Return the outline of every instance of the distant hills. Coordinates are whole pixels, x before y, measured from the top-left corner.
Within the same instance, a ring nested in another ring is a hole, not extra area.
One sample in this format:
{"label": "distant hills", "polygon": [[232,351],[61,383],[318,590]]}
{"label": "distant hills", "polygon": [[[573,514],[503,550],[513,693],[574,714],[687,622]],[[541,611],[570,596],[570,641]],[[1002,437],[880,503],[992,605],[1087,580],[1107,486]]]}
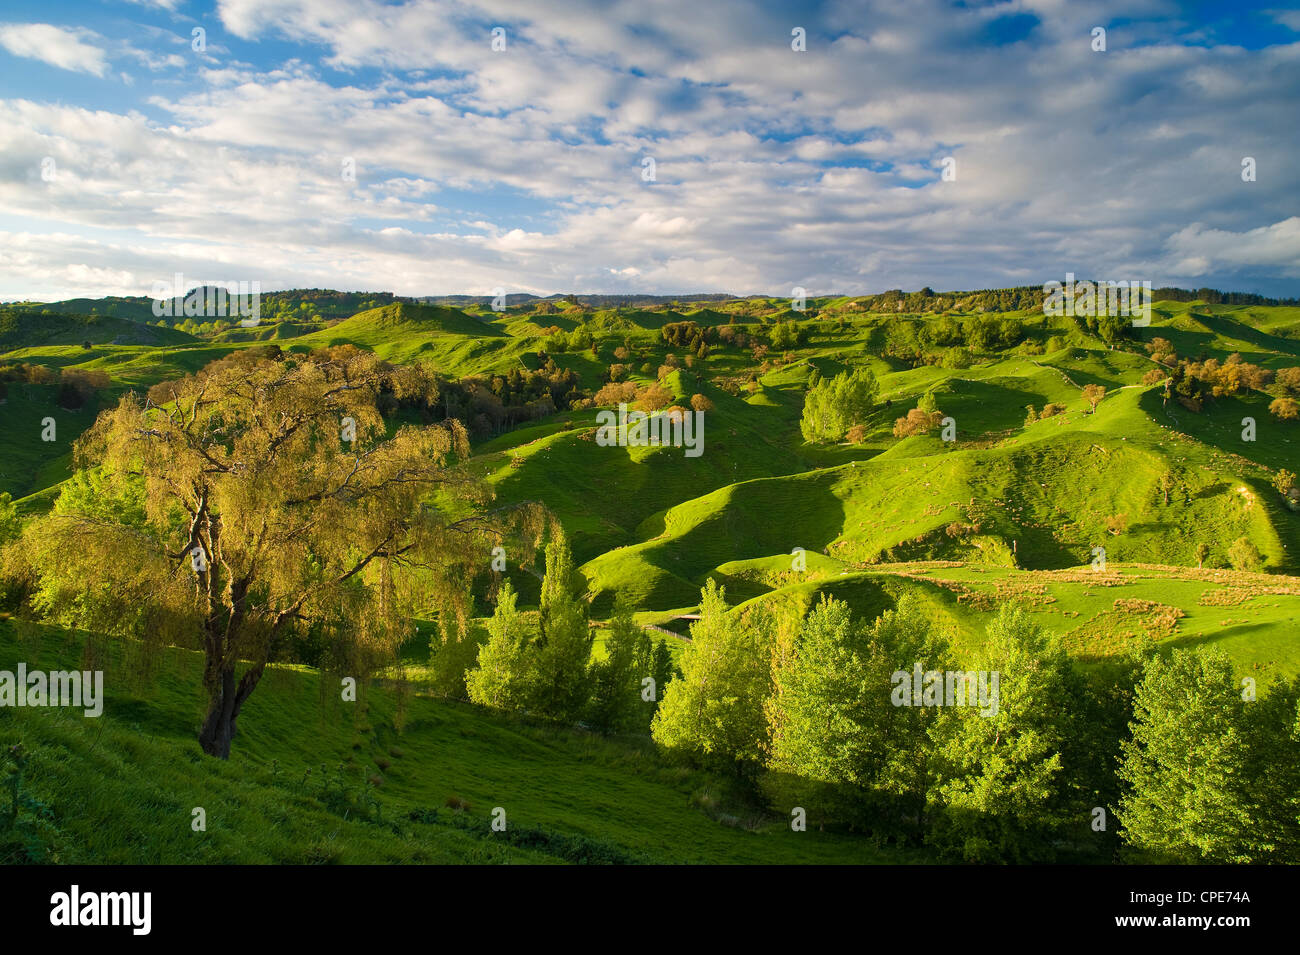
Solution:
{"label": "distant hills", "polygon": [[[492,307],[496,299],[491,295],[398,296],[390,292],[349,292],[312,288],[263,292],[260,300],[264,324],[287,321],[332,323],[368,310],[401,302],[459,309]],[[908,293],[898,289],[864,295],[810,294],[809,304],[832,302],[865,311],[941,312],[946,311],[1010,311],[1041,307],[1043,296],[1041,285],[1004,288],[939,292],[926,288]],[[630,308],[699,303],[721,303],[754,300],[777,301],[781,296],[741,296],[725,293],[631,294],[573,293],[542,296],[514,291],[503,296],[505,308],[516,309],[539,303],[597,308]],[[6,311],[104,316],[151,324],[161,320],[154,313],[154,299],[148,296],[111,296],[99,299],[76,298],[52,302],[16,302],[0,305]],[[1164,287],[1152,290],[1154,301],[1199,302],[1211,305],[1300,306],[1300,298],[1270,298],[1250,293]],[[181,324],[185,319],[182,300],[174,300],[168,324]]]}
{"label": "distant hills", "polygon": [[80,344],[164,346],[195,342],[195,337],[177,329],[148,325],[139,320],[96,314],[70,314],[47,307],[40,310],[27,310],[11,307],[0,307],[0,350],[50,345],[76,345]]}

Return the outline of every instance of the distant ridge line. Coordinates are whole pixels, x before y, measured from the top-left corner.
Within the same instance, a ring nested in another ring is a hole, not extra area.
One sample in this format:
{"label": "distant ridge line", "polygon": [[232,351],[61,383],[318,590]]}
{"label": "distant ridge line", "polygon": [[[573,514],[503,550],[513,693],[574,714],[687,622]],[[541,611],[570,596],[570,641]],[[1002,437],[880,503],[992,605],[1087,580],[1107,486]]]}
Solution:
{"label": "distant ridge line", "polygon": [[[995,311],[1011,311],[1040,307],[1044,296],[1041,286],[1008,286],[973,290],[935,291],[928,287],[910,293],[897,289],[870,293],[808,292],[807,300],[854,299],[853,305],[871,311],[928,310],[940,300],[983,298],[997,299]],[[389,292],[297,288],[261,291],[263,304],[283,299],[308,301],[318,306],[319,314],[327,318],[346,317],[353,309],[405,303],[459,307],[492,304],[497,298],[492,295],[449,294],[445,295],[401,296]],[[557,293],[545,296],[513,291],[503,297],[507,307],[534,302],[566,302],[583,306],[606,308],[740,302],[752,299],[782,300],[785,296],[765,294],[701,293],[650,294],[630,293]],[[0,302],[0,308],[13,311],[88,314],[92,312],[153,323],[153,298],[144,295],[71,298],[48,302],[25,300]],[[1171,287],[1153,288],[1152,301],[1203,302],[1208,305],[1300,306],[1300,297],[1273,298],[1253,293]]]}

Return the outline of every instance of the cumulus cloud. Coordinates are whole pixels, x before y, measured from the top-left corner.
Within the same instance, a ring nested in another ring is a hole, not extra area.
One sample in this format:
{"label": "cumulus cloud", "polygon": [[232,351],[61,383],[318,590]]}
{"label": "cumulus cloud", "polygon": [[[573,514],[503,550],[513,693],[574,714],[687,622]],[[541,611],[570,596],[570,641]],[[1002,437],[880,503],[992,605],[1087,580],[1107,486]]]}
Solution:
{"label": "cumulus cloud", "polygon": [[1171,263],[1169,268],[1177,274],[1195,275],[1241,268],[1272,268],[1291,278],[1300,278],[1300,217],[1294,216],[1271,225],[1241,232],[1219,229],[1209,229],[1198,223],[1176,232],[1167,242]]}
{"label": "cumulus cloud", "polygon": [[0,46],[13,55],[38,60],[61,69],[104,76],[109,67],[104,50],[94,44],[95,35],[86,30],[62,28],[48,24],[29,23],[25,24],[0,24]]}
{"label": "cumulus cloud", "polygon": [[[137,109],[103,110],[19,97],[0,101],[0,204],[31,233],[59,232],[49,247],[50,274],[69,281],[66,264],[81,265],[78,289],[104,269],[105,289],[133,275],[142,290],[178,271],[297,285],[389,289],[400,293],[606,291],[859,292],[901,287],[965,288],[1038,283],[1065,273],[1189,284],[1208,273],[1258,281],[1295,279],[1294,183],[1300,173],[1293,105],[1300,86],[1300,42],[1247,50],[1163,20],[1159,31],[1140,21],[1157,7],[1017,2],[1031,28],[999,43],[989,33],[1010,7],[840,3],[818,12],[725,0],[718,3],[573,0],[522,8],[505,0],[387,3],[373,0],[219,0],[217,11],[237,60],[198,68],[189,85],[155,86]],[[0,258],[0,295],[28,295],[33,274]],[[1091,26],[1124,16],[1103,54],[1090,50]],[[261,60],[266,39],[293,50],[291,61]],[[1258,160],[1256,182],[1239,178],[1244,155]],[[790,30],[807,29],[807,52],[790,49]],[[507,30],[506,51],[490,48],[495,24]],[[942,158],[955,159],[956,181],[941,180]],[[58,163],[53,182],[39,174],[44,156]]]}
{"label": "cumulus cloud", "polygon": [[1300,10],[1270,10],[1264,11],[1279,23],[1296,32],[1300,32]]}

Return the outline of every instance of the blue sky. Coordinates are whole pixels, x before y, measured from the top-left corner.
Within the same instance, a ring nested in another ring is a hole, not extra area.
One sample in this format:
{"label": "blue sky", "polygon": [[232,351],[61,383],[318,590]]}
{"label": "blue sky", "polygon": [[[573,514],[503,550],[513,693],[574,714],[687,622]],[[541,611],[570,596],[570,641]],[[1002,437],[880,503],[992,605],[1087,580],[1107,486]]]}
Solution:
{"label": "blue sky", "polygon": [[[1300,296],[1300,12],[1280,4],[1055,1],[778,3],[597,0],[521,4],[512,0],[150,0],[43,3],[7,0],[0,24],[0,300],[142,293],[180,272],[193,281],[260,280],[263,289],[303,286],[395,291],[401,294],[598,292],[862,293],[897,288],[959,289],[1040,283],[1066,274]],[[492,49],[493,27],[505,30],[505,50]],[[1241,178],[1245,158],[1254,159],[1255,181]],[[792,49],[793,30],[805,34],[805,50]]]}

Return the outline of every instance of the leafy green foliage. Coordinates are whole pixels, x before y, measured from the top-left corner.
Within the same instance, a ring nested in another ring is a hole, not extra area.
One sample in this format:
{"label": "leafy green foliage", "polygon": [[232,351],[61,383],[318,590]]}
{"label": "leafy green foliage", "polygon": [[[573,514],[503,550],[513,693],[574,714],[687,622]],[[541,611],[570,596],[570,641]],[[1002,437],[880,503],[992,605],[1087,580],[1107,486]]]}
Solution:
{"label": "leafy green foliage", "polygon": [[531,672],[529,648],[531,635],[523,615],[517,608],[517,596],[510,582],[506,580],[499,591],[496,609],[487,624],[488,640],[478,649],[477,666],[466,675],[466,686],[470,700],[480,705],[501,710],[520,710],[529,702],[531,695]]}
{"label": "leafy green foliage", "polygon": [[574,588],[574,570],[569,543],[563,535],[556,535],[546,548],[546,573],[541,593],[540,636],[536,644],[533,664],[531,708],[541,717],[563,723],[575,723],[587,706],[590,690],[588,667],[592,641],[585,605]]}
{"label": "leafy green foliage", "polygon": [[621,601],[615,605],[605,645],[606,657],[592,663],[592,695],[589,720],[600,731],[612,733],[647,732],[654,710],[653,704],[642,698],[642,680],[647,677],[653,678],[654,652],[647,632],[634,621],[630,605]]}
{"label": "leafy green foliage", "polygon": [[680,658],[681,677],[669,683],[652,725],[653,739],[667,750],[704,764],[730,768],[742,774],[753,772],[763,759],[768,733],[764,707],[771,690],[771,675],[763,636],[728,613],[724,589],[711,579],[702,591],[700,618],[691,628],[691,641]]}
{"label": "leafy green foliage", "polygon": [[1226,655],[1213,648],[1199,652],[1176,650],[1168,658],[1157,656],[1148,661],[1136,694],[1132,739],[1122,744],[1124,760],[1118,775],[1129,786],[1117,810],[1128,842],[1135,847],[1175,861],[1246,862],[1253,858],[1254,781],[1249,777],[1250,757],[1247,748],[1246,708]]}
{"label": "leafy green foliage", "polygon": [[864,367],[840,373],[830,380],[822,379],[810,387],[805,398],[800,430],[805,440],[812,442],[838,441],[851,427],[865,419],[877,399],[878,386],[874,375],[869,368]]}
{"label": "leafy green foliage", "polygon": [[1072,733],[1072,685],[1069,660],[1057,641],[1045,634],[1023,610],[1005,605],[988,630],[986,642],[975,657],[978,669],[999,674],[996,712],[991,716],[969,706],[946,710],[939,759],[942,764],[937,792],[947,810],[932,840],[950,854],[969,861],[1030,861],[1049,852],[1051,837],[1069,822],[1062,749]]}

